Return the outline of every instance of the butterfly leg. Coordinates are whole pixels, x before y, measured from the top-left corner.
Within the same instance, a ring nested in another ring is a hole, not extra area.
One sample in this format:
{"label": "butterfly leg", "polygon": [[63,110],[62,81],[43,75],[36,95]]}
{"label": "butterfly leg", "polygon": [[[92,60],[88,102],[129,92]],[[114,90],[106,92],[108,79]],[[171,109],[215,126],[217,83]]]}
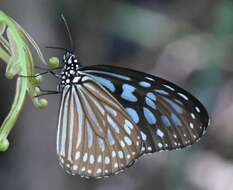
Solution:
{"label": "butterfly leg", "polygon": [[48,74],[49,73],[53,75],[54,77],[59,78],[60,78],[60,75],[55,73],[54,70],[58,70],[63,68],[61,67],[56,68],[52,69],[49,69],[38,66],[35,66],[35,68],[46,71],[42,73],[43,75],[43,73]]}
{"label": "butterfly leg", "polygon": [[29,76],[24,75],[18,75],[19,77],[28,78],[33,78],[43,75],[50,73],[48,72],[50,71],[46,71],[35,75],[30,75],[32,76],[28,75]]}
{"label": "butterfly leg", "polygon": [[45,70],[43,71],[54,70],[58,70],[63,68],[61,67],[54,68],[52,69],[48,69],[43,67],[37,66],[35,66],[36,69]]}
{"label": "butterfly leg", "polygon": [[54,77],[59,78],[60,78],[60,75],[54,72],[54,70],[58,70],[62,68],[60,67],[53,69],[48,69],[37,66],[34,67],[41,70],[44,70],[44,72],[40,73],[37,74],[32,76],[28,75],[29,76],[23,75],[17,75],[20,77],[30,78],[31,76],[31,78],[36,77],[47,74],[52,74]]}
{"label": "butterfly leg", "polygon": [[35,96],[33,97],[38,97],[48,95],[58,94],[63,93],[61,91],[57,91],[45,90],[40,88],[40,90],[42,93]]}

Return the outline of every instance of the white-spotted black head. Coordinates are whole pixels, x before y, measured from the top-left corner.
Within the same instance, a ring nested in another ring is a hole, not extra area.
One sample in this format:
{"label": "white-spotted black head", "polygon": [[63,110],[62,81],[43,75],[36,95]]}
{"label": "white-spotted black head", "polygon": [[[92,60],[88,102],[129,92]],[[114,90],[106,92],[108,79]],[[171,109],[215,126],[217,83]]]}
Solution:
{"label": "white-spotted black head", "polygon": [[77,56],[71,52],[67,51],[63,56],[63,60],[64,64],[70,65],[71,64],[78,64],[79,61]]}
{"label": "white-spotted black head", "polygon": [[80,63],[78,59],[77,55],[76,55],[71,52],[67,51],[63,56],[63,61],[64,65],[61,71],[60,76],[61,82],[60,80],[59,86],[62,87],[67,86],[65,85],[70,85],[78,83],[80,78],[78,74],[79,66],[80,68]]}

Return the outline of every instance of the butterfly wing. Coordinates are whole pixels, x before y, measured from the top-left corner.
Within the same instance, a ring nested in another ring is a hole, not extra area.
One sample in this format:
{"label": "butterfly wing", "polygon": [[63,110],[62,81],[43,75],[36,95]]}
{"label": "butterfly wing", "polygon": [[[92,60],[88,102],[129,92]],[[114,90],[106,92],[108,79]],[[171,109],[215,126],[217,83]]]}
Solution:
{"label": "butterfly wing", "polygon": [[78,174],[85,177],[99,177],[108,176],[114,173],[116,173],[131,165],[140,153],[142,144],[141,141],[140,131],[129,115],[115,98],[103,87],[88,76],[83,76],[80,84],[66,86],[63,90],[59,116],[57,138],[57,153],[60,159],[60,165],[69,173],[73,174]]}
{"label": "butterfly wing", "polygon": [[172,83],[163,79],[137,71],[118,67],[108,66],[93,66],[91,67],[85,67],[80,69],[80,73],[88,76],[100,84],[124,107],[124,111],[129,114],[131,118],[140,130],[141,138],[143,142],[142,153],[149,153],[164,150],[170,150],[182,148],[192,144],[200,139],[200,138],[204,133],[209,123],[208,113],[199,101],[189,93]]}

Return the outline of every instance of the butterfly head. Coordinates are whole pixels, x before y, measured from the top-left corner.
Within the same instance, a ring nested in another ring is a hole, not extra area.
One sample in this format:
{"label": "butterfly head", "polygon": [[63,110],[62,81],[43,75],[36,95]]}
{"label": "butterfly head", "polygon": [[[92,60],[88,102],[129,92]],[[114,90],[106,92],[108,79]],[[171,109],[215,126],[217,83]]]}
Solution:
{"label": "butterfly head", "polygon": [[67,51],[63,56],[63,61],[65,64],[66,65],[79,65],[79,61],[77,55],[76,55],[73,53],[69,51]]}
{"label": "butterfly head", "polygon": [[63,61],[64,65],[61,71],[60,76],[61,80],[58,86],[60,87],[58,88],[63,87],[67,85],[70,85],[78,83],[80,78],[78,72],[78,71],[80,67],[80,63],[78,57],[73,53],[69,51],[68,51],[64,54],[63,59]]}

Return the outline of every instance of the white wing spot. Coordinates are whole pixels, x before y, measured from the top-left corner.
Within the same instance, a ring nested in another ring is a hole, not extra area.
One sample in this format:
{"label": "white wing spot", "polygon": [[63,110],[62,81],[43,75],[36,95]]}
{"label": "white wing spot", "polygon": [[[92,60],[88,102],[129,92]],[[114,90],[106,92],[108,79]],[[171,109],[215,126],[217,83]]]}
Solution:
{"label": "white wing spot", "polygon": [[132,131],[133,127],[133,124],[129,121],[128,121],[126,118],[125,123]]}
{"label": "white wing spot", "polygon": [[110,158],[109,157],[105,157],[105,164],[109,164],[110,162]]}
{"label": "white wing spot", "polygon": [[169,89],[173,91],[175,91],[175,89],[168,85],[164,85],[166,84],[162,85]]}
{"label": "white wing spot", "polygon": [[196,106],[195,108],[198,113],[200,113],[200,111],[199,107]]}
{"label": "white wing spot", "polygon": [[107,120],[111,126],[115,131],[115,132],[119,134],[120,132],[119,128],[118,127],[114,120],[108,115],[107,116]]}
{"label": "white wing spot", "polygon": [[115,141],[112,135],[110,130],[108,130],[108,135],[107,133],[108,137],[108,140],[111,146],[115,144]]}
{"label": "white wing spot", "polygon": [[85,167],[82,167],[81,171],[83,172],[87,169]]}
{"label": "white wing spot", "polygon": [[114,166],[114,168],[118,168],[118,163],[115,163]]}
{"label": "white wing spot", "polygon": [[103,153],[104,149],[105,151],[105,146],[104,141],[100,138],[98,138],[98,141],[99,147]]}
{"label": "white wing spot", "polygon": [[92,172],[93,171],[89,169],[87,172],[89,173],[87,174],[91,174]]}
{"label": "white wing spot", "polygon": [[121,139],[120,144],[123,149],[125,146],[125,144]]}
{"label": "white wing spot", "polygon": [[158,147],[161,148],[163,147],[162,143],[158,143]]}
{"label": "white wing spot", "polygon": [[112,108],[106,105],[105,106],[105,107],[109,113],[111,113],[112,116],[117,117],[117,112]]}
{"label": "white wing spot", "polygon": [[118,151],[118,155],[120,159],[123,159],[124,156],[122,151]]}
{"label": "white wing spot", "polygon": [[156,132],[157,135],[162,138],[164,137],[164,133],[159,129],[157,129]]}
{"label": "white wing spot", "polygon": [[116,152],[114,151],[112,151],[112,158],[116,157]]}
{"label": "white wing spot", "polygon": [[70,168],[70,164],[66,164],[66,167],[69,168]]}
{"label": "white wing spot", "polygon": [[125,120],[124,127],[125,130],[128,135],[132,134],[131,133],[131,129],[132,131],[133,127],[132,123],[127,120]]}
{"label": "white wing spot", "polygon": [[91,155],[90,158],[90,160],[89,160],[91,164],[93,164],[95,160],[94,157],[94,155]]}
{"label": "white wing spot", "polygon": [[126,136],[124,137],[124,141],[125,141],[127,145],[132,145],[132,142],[130,138]]}
{"label": "white wing spot", "polygon": [[147,79],[151,81],[155,81],[155,80],[149,77],[144,77]]}
{"label": "white wing spot", "polygon": [[77,165],[73,165],[73,170],[77,170],[78,168],[78,166]]}
{"label": "white wing spot", "polygon": [[143,141],[146,141],[147,139],[147,137],[144,132],[141,131],[141,136]]}
{"label": "white wing spot", "polygon": [[103,171],[99,168],[100,169],[97,169],[96,173],[98,174],[102,172]]}
{"label": "white wing spot", "polygon": [[189,100],[187,96],[181,93],[176,93],[184,99],[187,100]]}
{"label": "white wing spot", "polygon": [[142,153],[143,152],[145,151],[145,147],[143,146],[141,149]]}
{"label": "white wing spot", "polygon": [[99,163],[103,162],[102,161],[102,157],[103,156],[99,155],[97,161]]}
{"label": "white wing spot", "polygon": [[190,128],[193,129],[194,127],[193,123],[190,123]]}
{"label": "white wing spot", "polygon": [[196,118],[194,114],[192,113],[190,114],[193,119],[195,119]]}
{"label": "white wing spot", "polygon": [[83,161],[86,162],[87,160],[88,154],[86,152],[83,157]]}

